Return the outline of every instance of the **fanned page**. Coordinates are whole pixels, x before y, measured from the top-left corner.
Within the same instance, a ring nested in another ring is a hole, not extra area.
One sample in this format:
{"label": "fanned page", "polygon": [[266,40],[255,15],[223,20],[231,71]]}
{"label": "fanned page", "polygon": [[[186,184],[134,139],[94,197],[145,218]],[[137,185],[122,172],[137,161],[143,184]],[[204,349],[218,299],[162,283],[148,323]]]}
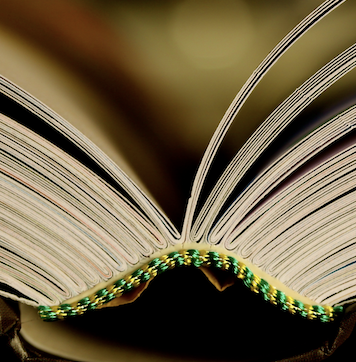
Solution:
{"label": "fanned page", "polygon": [[181,234],[146,193],[101,150],[66,120],[6,78],[0,76],[0,89],[7,111],[0,117],[1,157],[1,249],[2,257],[0,277],[3,287],[0,294],[39,308],[41,319],[52,321],[82,314],[98,308],[127,293],[169,269],[182,266],[203,267],[225,271],[229,275],[242,280],[247,287],[267,301],[300,317],[326,322],[335,320],[342,309],[341,305],[355,296],[354,273],[355,266],[353,226],[355,195],[355,108],[351,107],[334,117],[317,121],[306,134],[288,140],[287,146],[272,155],[242,189],[238,189],[249,172],[272,147],[278,149],[281,137],[285,137],[297,116],[330,87],[356,66],[356,47],[352,46],[332,60],[307,80],[273,111],[232,159],[205,200],[201,194],[216,154],[231,124],[253,90],[276,62],[301,36],[344,1],[329,1],[324,2],[291,31],[270,53],[247,81],[230,106],[209,143],[194,180]]}
{"label": "fanned page", "polygon": [[[311,174],[302,175],[310,167],[318,171],[324,166],[324,162],[316,163],[313,159],[325,157],[326,150],[339,140],[344,143],[344,138],[353,134],[353,109],[330,121],[330,128],[327,132],[324,127],[315,130],[315,135],[304,138],[295,146],[289,149],[259,175],[230,203],[231,195],[249,170],[274,142],[281,142],[280,137],[297,116],[315,99],[356,66],[355,46],[352,46],[327,64],[303,84],[283,102],[261,125],[236,155],[225,170],[195,218],[197,201],[214,154],[218,148],[232,121],[249,94],[268,69],[291,43],[292,39],[302,35],[307,28],[320,19],[321,15],[332,2],[326,2],[288,35],[270,54],[248,81],[237,96],[214,135],[198,172],[186,218],[187,233],[194,217],[194,221],[190,234],[190,240],[237,255],[257,274],[266,278],[275,277],[274,284],[288,286],[299,294],[299,299],[303,300],[302,296],[307,296],[315,302],[322,304],[327,303],[334,305],[349,299],[354,293],[354,283],[350,282],[353,277],[345,266],[352,269],[352,262],[339,261],[347,247],[352,250],[352,232],[348,235],[345,227],[345,235],[340,238],[334,237],[333,248],[329,236],[314,237],[314,246],[309,248],[310,240],[305,236],[307,232],[299,232],[304,229],[303,223],[312,223],[317,213],[326,218],[334,207],[342,213],[347,211],[340,208],[344,196],[350,203],[354,202],[352,177],[348,173],[343,184],[338,179],[329,185],[330,189],[335,189],[335,194],[329,194],[329,198],[323,198],[323,193],[329,191],[325,184],[319,186],[319,197],[315,196],[316,189],[310,194],[303,190],[301,185],[311,183]],[[285,204],[281,215],[274,213],[281,204],[280,198],[273,204],[266,201],[288,191],[289,184],[296,177],[300,178],[300,185],[297,191],[303,195],[293,203],[293,199],[283,196]],[[308,258],[293,259],[291,244],[295,246],[301,255],[308,253]],[[333,228],[339,227],[343,223],[336,217],[329,221],[328,227]],[[334,278],[336,272],[349,276],[343,284],[341,279]],[[316,233],[319,229],[324,234],[323,226],[315,224],[315,228],[308,231]],[[324,281],[328,287],[328,295],[320,293]],[[334,265],[325,274],[325,269],[330,265],[330,257],[334,258]],[[303,205],[302,212],[298,215],[294,209],[299,204]],[[287,265],[287,272],[271,265]],[[260,223],[263,218],[270,228],[264,229]],[[336,123],[341,121],[345,124],[335,131]],[[315,295],[310,291],[314,288],[321,294]],[[299,282],[299,290],[296,286],[295,279]],[[298,237],[291,238],[296,232]],[[336,284],[331,288],[332,280]],[[341,157],[346,150],[341,150]],[[293,268],[288,265],[293,261]]]}
{"label": "fanned page", "polygon": [[50,143],[9,118],[2,116],[0,120],[2,152],[1,156],[2,230],[2,280],[32,300],[43,305],[57,304],[94,286],[120,272],[126,271],[130,265],[136,265],[142,257],[148,257],[158,250],[167,247],[173,243],[173,236],[163,238],[149,217],[138,207],[133,197],[130,201],[74,159],[60,151]]}
{"label": "fanned page", "polygon": [[[62,72],[36,53],[27,55],[30,49],[1,31],[2,47],[7,50],[2,59],[2,71],[9,77],[17,79],[21,84],[48,101],[55,108],[63,108],[68,118],[105,149],[116,162],[109,157],[70,123],[66,121],[55,112],[6,78],[0,76],[1,101],[2,121],[2,145],[3,165],[7,164],[7,169],[2,172],[6,186],[11,182],[19,194],[16,200],[8,194],[3,206],[13,202],[11,214],[5,206],[4,215],[10,218],[3,221],[3,234],[11,233],[11,243],[8,239],[2,246],[5,254],[3,260],[1,281],[3,285],[1,294],[34,305],[58,304],[95,286],[100,289],[100,285],[119,273],[125,274],[130,265],[137,267],[141,259],[149,257],[160,249],[167,249],[179,239],[179,235],[169,220],[141,190],[132,180],[140,182],[120,154],[105,136],[99,125],[111,116],[109,112],[95,109],[97,101],[90,98],[76,81],[63,71]],[[94,183],[102,195],[108,191],[105,197],[108,203],[103,204],[90,186]],[[20,57],[22,62],[15,68],[8,57]],[[37,77],[42,77],[52,80],[35,87]],[[31,77],[26,77],[26,71],[16,71],[24,62]],[[79,243],[63,250],[62,244],[70,241]],[[45,213],[45,205],[51,209],[51,217],[42,218]],[[108,215],[100,218],[95,204]],[[78,259],[91,261],[86,268]],[[141,234],[134,234],[141,228],[147,230]],[[9,243],[13,244],[12,251],[7,250]],[[49,280],[54,290],[45,285]],[[90,107],[83,99],[89,97]],[[110,218],[115,226],[110,230]],[[131,244],[136,238],[137,248]],[[87,184],[82,184],[85,173]],[[33,211],[42,208],[42,214]],[[66,219],[72,226],[64,225]],[[71,238],[65,230],[71,230]],[[55,263],[59,259],[62,266]],[[19,201],[25,198],[28,202]],[[122,167],[130,176],[123,172]]]}

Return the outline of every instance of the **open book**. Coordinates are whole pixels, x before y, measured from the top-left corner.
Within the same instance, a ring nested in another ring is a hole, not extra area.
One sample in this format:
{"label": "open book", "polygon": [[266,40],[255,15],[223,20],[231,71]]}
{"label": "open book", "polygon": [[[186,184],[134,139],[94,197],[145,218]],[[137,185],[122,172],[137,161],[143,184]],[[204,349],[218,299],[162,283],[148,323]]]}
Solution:
{"label": "open book", "polygon": [[[179,231],[148,194],[125,161],[116,155],[115,162],[70,123],[7,78],[0,77],[1,109],[0,119],[1,157],[0,197],[1,295],[37,308],[43,321],[52,321],[89,313],[140,287],[161,273],[169,273],[169,269],[182,267],[203,268],[212,280],[215,268],[239,280],[265,303],[270,303],[299,317],[325,322],[333,321],[342,313],[344,305],[352,302],[356,294],[356,255],[354,219],[356,215],[356,162],[355,143],[356,107],[346,102],[332,113],[312,120],[297,118],[310,104],[356,66],[356,45],[352,46],[330,61],[295,90],[256,130],[210,187],[205,186],[217,152],[232,122],[258,83],[281,56],[306,32],[343,1],[326,1],[294,28],[270,53],[241,88],[213,135],[196,173],[181,227]],[[91,125],[92,132],[110,153],[109,140],[103,139],[98,125]]]}

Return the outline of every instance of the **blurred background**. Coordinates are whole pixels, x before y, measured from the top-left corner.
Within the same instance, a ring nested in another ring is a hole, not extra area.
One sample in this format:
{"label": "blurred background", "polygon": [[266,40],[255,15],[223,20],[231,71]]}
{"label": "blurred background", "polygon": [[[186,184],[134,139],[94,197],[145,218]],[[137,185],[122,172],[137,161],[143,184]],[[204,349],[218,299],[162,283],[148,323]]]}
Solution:
{"label": "blurred background", "polygon": [[[322,1],[312,0],[267,1],[259,0],[132,0],[0,0],[0,73],[30,92],[82,131],[150,192],[175,223],[180,224],[192,181],[202,155],[220,119],[240,88],[272,48],[300,21]],[[314,348],[337,332],[336,326],[318,326],[283,315],[269,305],[263,305],[240,286],[235,286],[220,294],[200,275],[180,275],[154,281],[151,289],[136,302],[104,315],[69,323],[68,329],[82,333],[91,329],[103,334],[94,337],[117,346],[133,360],[144,360],[150,356],[160,360],[205,360],[260,360],[273,360]],[[218,157],[218,170],[222,169],[255,129],[282,101],[313,73],[356,40],[356,1],[348,1],[319,23],[283,56],[253,93],[230,131]],[[355,95],[356,74],[354,70],[304,111],[304,117],[320,117],[353,100]],[[196,346],[207,346],[207,338],[214,338],[215,343],[204,349]],[[340,352],[333,360],[344,360],[348,354]],[[177,341],[181,341],[186,338],[185,345],[177,351]],[[213,173],[210,177],[212,184],[218,175]],[[114,327],[125,324],[125,331]],[[144,333],[137,333],[137,325]],[[118,156],[123,153],[126,162]]]}
{"label": "blurred background", "polygon": [[[81,110],[94,115],[104,133],[103,138],[95,142],[116,161],[114,148],[123,154],[140,180],[176,224],[180,224],[194,174],[207,144],[223,114],[240,88],[252,72],[279,40],[322,1],[312,0],[271,1],[253,0],[168,0],[164,1],[76,0],[69,1],[61,0],[0,0],[0,26],[11,35],[11,41],[21,42],[22,54],[8,57],[7,63],[0,56],[0,72],[12,67],[8,77],[26,89],[71,122],[77,118],[70,113],[69,107],[50,98],[49,88],[60,87],[66,78],[66,88],[76,91],[76,102],[81,104]],[[282,58],[256,89],[238,117],[218,157],[218,173],[255,129],[285,97],[328,61],[354,42],[356,37],[355,2],[349,1],[319,23],[291,49]],[[316,116],[353,96],[355,91],[355,71],[324,94],[307,112]],[[57,71],[46,74],[44,65],[39,66],[44,58],[55,65]],[[74,124],[95,141],[96,131]],[[5,55],[4,44],[4,40],[0,45],[0,54]],[[36,57],[26,61],[29,54]],[[213,174],[211,184],[217,178]],[[42,90],[33,89],[35,85]]]}

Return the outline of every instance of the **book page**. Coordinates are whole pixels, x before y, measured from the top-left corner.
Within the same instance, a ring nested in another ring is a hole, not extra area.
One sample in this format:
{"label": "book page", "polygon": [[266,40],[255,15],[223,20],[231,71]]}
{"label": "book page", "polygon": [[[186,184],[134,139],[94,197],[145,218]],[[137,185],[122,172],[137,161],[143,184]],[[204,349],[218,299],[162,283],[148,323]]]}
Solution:
{"label": "book page", "polygon": [[122,123],[117,119],[120,115],[113,113],[95,97],[94,93],[78,80],[76,76],[59,65],[22,39],[12,34],[5,28],[0,27],[1,52],[0,73],[5,77],[43,102],[59,114],[96,144],[126,172],[143,187],[134,171],[129,165],[120,152],[120,148],[106,134],[100,123],[104,122],[114,122]]}
{"label": "book page", "polygon": [[[2,258],[0,269],[0,281],[8,285],[19,292],[21,302],[24,295],[28,297],[27,302],[33,305],[57,305],[94,287],[100,289],[100,283],[104,283],[111,279],[117,279],[136,268],[139,263],[162,249],[166,251],[174,242],[174,238],[159,232],[156,225],[140,208],[134,199],[118,191],[87,167],[36,133],[31,131],[13,120],[0,114],[0,174],[1,204],[0,213],[1,223],[0,227]],[[8,296],[7,292],[0,290],[0,294]]]}
{"label": "book page", "polygon": [[[176,233],[173,226],[147,195],[149,193],[124,158],[123,158],[115,138],[110,137],[108,130],[116,124],[114,128],[116,132],[125,132],[125,128],[120,128],[126,120],[120,120],[120,114],[114,113],[97,99],[92,91],[84,86],[74,75],[62,68],[58,64],[27,44],[22,40],[0,29],[0,35],[3,39],[2,44],[3,53],[1,63],[2,74],[21,88],[16,87],[5,79],[2,80],[4,94],[20,102],[27,102],[31,99],[31,104],[38,108],[33,111],[37,114],[41,113],[44,120],[50,115],[50,119],[55,123],[54,127],[63,132],[69,132],[68,138],[72,138],[84,151],[92,154],[91,158],[116,179],[118,176],[118,182],[135,194],[134,198],[140,201],[150,215],[160,224],[165,224],[161,228],[164,234],[167,230],[166,225],[171,232]],[[152,169],[152,177],[159,177],[159,170]],[[150,157],[148,152],[143,152],[142,157]],[[135,148],[135,138],[132,138],[132,147]],[[143,193],[140,188],[145,189],[148,193]],[[161,182],[165,182],[165,178],[161,178]],[[172,197],[176,194],[172,190]],[[133,183],[136,182],[140,187],[138,187]],[[40,102],[45,102],[46,106]],[[22,87],[26,92],[22,91]]]}
{"label": "book page", "polygon": [[[225,204],[248,171],[253,167],[274,142],[278,145],[278,138],[287,127],[316,99],[325,92],[335,83],[355,68],[356,50],[356,45],[352,45],[330,61],[302,84],[273,111],[270,115],[258,128],[250,138],[236,154],[215,185],[197,216],[193,226],[191,236],[193,240],[204,239],[210,232],[210,228],[217,220],[222,209],[225,213],[228,207],[231,215],[239,206],[236,197],[231,205]],[[324,11],[323,7],[331,5],[324,3],[319,9],[314,11],[314,15],[309,18],[310,24],[305,23],[301,26],[296,27],[270,54],[256,71],[236,98],[219,127],[213,139],[204,157],[205,165],[211,165],[213,157],[223,138],[228,126],[246,99],[246,96],[263,76],[270,63],[276,61],[279,51],[284,50],[283,42],[288,42],[295,37],[294,31],[300,32],[299,37],[304,33],[300,30],[311,25],[313,17],[320,21],[319,15]],[[203,186],[205,176],[208,170],[201,165],[199,174],[195,181],[196,191]],[[197,194],[193,193],[192,203],[197,202]],[[254,182],[252,177],[246,185]]]}

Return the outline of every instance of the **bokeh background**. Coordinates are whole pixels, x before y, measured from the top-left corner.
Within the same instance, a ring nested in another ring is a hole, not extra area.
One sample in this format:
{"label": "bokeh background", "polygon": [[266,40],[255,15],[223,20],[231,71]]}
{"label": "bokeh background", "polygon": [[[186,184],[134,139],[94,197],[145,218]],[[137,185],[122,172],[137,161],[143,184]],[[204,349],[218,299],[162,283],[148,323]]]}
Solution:
{"label": "bokeh background", "polygon": [[[292,28],[322,1],[312,0],[273,1],[251,0],[169,0],[165,1],[67,0],[0,0],[0,30],[8,39],[2,42],[0,65],[1,70],[11,68],[8,77],[35,95],[91,138],[120,165],[120,160],[115,156],[118,151],[123,154],[142,183],[176,224],[180,225],[193,178],[202,155],[219,121],[241,86],[268,53]],[[319,23],[292,47],[273,68],[256,89],[242,110],[226,139],[217,160],[217,171],[211,174],[209,181],[212,186],[218,174],[260,123],[296,88],[323,65],[354,42],[356,37],[355,2],[348,1]],[[315,117],[354,97],[355,72],[352,72],[307,109]],[[75,123],[84,112],[97,125],[92,129]],[[11,43],[19,43],[17,53],[11,53],[5,61]],[[63,95],[51,95],[54,89],[60,89]],[[104,134],[96,141],[98,131]],[[131,174],[130,167],[122,167]],[[70,107],[81,108],[72,111]]]}
{"label": "bokeh background", "polygon": [[[201,157],[220,119],[238,91],[252,72],[280,39],[322,1],[312,0],[223,0],[132,0],[0,0],[0,72],[47,104],[91,138],[151,194],[176,224],[180,225],[193,178]],[[263,306],[237,285],[220,295],[201,275],[181,275],[152,283],[152,288],[134,304],[76,323],[68,322],[68,328],[77,332],[92,329],[103,333],[95,337],[116,345],[120,342],[126,360],[273,360],[316,347],[321,341],[336,333],[334,327],[314,326],[281,314],[268,305]],[[221,170],[261,122],[293,91],[313,73],[356,40],[356,1],[349,1],[319,23],[290,49],[264,79],[247,102],[228,135],[217,160],[217,171]],[[353,71],[318,99],[305,113],[304,117],[319,117],[353,101],[355,96],[356,75]],[[333,361],[343,360],[352,348],[351,341],[344,354],[340,353]],[[218,172],[208,176],[212,185]],[[122,152],[126,162],[116,155]]]}

